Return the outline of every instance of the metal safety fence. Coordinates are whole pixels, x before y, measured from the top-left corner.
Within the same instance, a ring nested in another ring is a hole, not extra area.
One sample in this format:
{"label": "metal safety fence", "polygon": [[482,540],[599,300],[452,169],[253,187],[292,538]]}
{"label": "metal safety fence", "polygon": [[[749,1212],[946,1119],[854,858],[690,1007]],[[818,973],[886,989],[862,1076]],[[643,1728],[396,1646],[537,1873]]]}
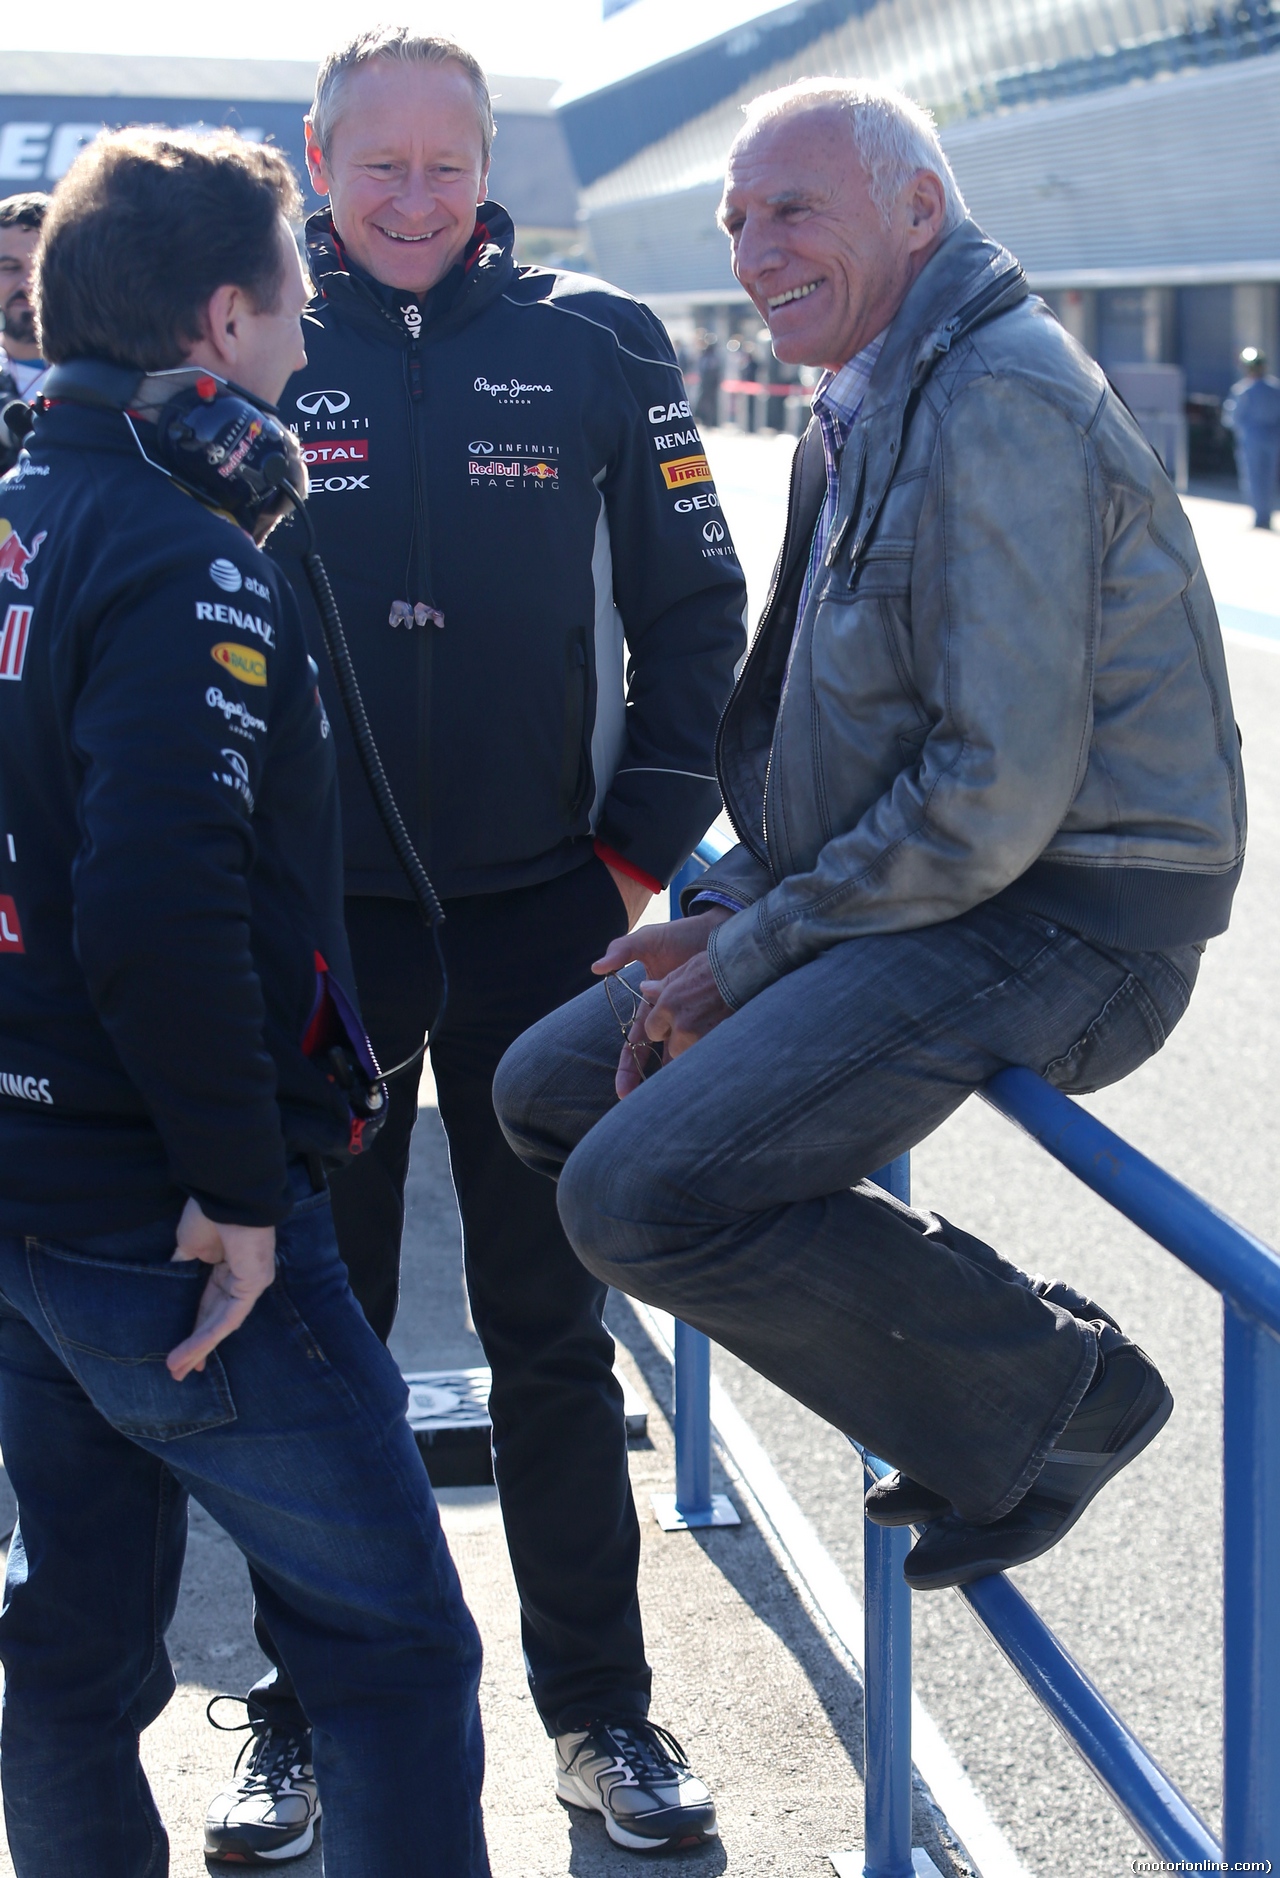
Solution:
{"label": "metal safety fence", "polygon": [[[1080,1756],[1153,1855],[1185,1870],[1268,1871],[1280,1863],[1280,1254],[1205,1201],[1031,1071],[1013,1067],[995,1076],[980,1093],[1068,1170],[1221,1294],[1223,1301],[1223,1830],[1221,1843],[1023,1595],[1002,1573],[980,1580],[957,1593]],[[909,1530],[880,1528],[864,1520],[864,1659],[865,1839],[862,1878],[912,1878],[911,1599],[901,1568],[913,1540]],[[677,1324],[675,1378],[676,1494],[681,1526],[717,1524],[711,1474],[710,1345],[701,1333]],[[725,851],[715,834],[706,838],[670,887],[673,913],[682,888]],[[871,1177],[900,1199],[910,1201],[910,1159],[905,1155]],[[860,1449],[867,1485],[891,1471],[883,1461]]]}

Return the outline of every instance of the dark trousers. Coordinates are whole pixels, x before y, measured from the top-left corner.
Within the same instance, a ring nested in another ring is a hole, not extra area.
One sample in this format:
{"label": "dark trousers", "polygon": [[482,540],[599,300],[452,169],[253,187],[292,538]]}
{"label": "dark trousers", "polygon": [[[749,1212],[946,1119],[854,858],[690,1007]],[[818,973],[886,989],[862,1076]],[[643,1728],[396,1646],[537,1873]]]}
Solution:
{"label": "dark trousers", "polygon": [[240,1329],[179,1385],[168,1377],[161,1354],[190,1330],[209,1267],[172,1261],[176,1212],[155,1224],[63,1244],[0,1234],[0,1440],[21,1513],[8,1560],[0,1641],[4,1669],[3,1788],[9,1851],[20,1878],[156,1878],[169,1870],[167,1838],[137,1754],[139,1735],[167,1705],[176,1684],[164,1640],[178,1599],[191,1495],[237,1543],[314,1720],[314,1763],[323,1805],[326,1869],[349,1878],[489,1878],[480,1803],[484,1758],[477,1698],[482,1656],[405,1415],[405,1384],[353,1301],[336,1244],[328,1200],[294,1167],[295,1210],[277,1232],[277,1275]]}
{"label": "dark trousers", "polygon": [[[651,1676],[645,1658],[636,1584],[640,1536],[629,1484],[623,1402],[613,1371],[614,1345],[601,1320],[607,1290],[575,1258],[558,1219],[555,1185],[522,1165],[501,1134],[492,1104],[493,1070],[515,1037],[591,983],[590,965],[627,923],[620,895],[603,864],[594,859],[566,875],[535,887],[450,900],[442,936],[449,978],[448,1009],[430,1052],[464,1232],[464,1259],[472,1316],[491,1368],[495,1474],[521,1607],[523,1640],[532,1693],[549,1734],[564,1733],[599,1718],[630,1719],[647,1713]],[[417,1074],[411,1071],[393,1081],[390,1113],[372,1151],[333,1177],[332,1199],[338,1239],[356,1297],[384,1340],[395,1318],[410,1139],[417,1116]],[[393,1066],[419,1045],[439,999],[438,968],[431,940],[414,905],[392,899],[358,898],[347,901],[347,924],[363,1014],[380,1061]],[[291,1688],[279,1674],[253,1694],[273,1722],[296,1726],[302,1717]],[[274,1662],[276,1655],[259,1622],[258,1637]]]}

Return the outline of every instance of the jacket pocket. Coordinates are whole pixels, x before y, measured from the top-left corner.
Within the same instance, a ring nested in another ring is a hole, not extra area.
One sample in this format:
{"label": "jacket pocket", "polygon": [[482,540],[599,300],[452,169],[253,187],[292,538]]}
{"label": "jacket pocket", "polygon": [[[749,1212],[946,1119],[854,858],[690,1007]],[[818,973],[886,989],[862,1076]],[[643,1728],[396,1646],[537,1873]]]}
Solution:
{"label": "jacket pocket", "polygon": [[166,1369],[166,1354],[191,1333],[210,1266],[198,1261],[141,1265],[92,1258],[36,1242],[29,1253],[32,1282],[63,1361],[103,1417],[122,1434],[132,1438],[161,1442],[231,1423],[237,1415],[225,1371],[216,1351],[209,1356],[204,1369],[177,1383]]}
{"label": "jacket pocket", "polygon": [[567,642],[565,657],[563,736],[560,781],[560,797],[563,810],[567,816],[575,816],[584,803],[590,778],[590,765],[585,739],[588,679],[586,655],[580,640],[575,638]]}

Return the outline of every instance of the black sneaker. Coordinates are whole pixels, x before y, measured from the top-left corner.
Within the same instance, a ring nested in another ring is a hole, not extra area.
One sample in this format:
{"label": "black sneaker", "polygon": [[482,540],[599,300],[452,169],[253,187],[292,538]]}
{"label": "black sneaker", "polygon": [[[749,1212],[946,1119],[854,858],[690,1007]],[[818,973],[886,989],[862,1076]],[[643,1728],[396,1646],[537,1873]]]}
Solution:
{"label": "black sneaker", "polygon": [[645,1720],[614,1724],[597,1723],[585,1731],[563,1734],[556,1739],[557,1795],[565,1803],[601,1813],[609,1836],[620,1847],[640,1851],[694,1847],[718,1836],[714,1803],[705,1785],[692,1773],[684,1750],[669,1732]]}
{"label": "black sneaker", "polygon": [[[227,1732],[251,1731],[232,1770],[240,1777],[212,1800],[206,1815],[204,1845],[206,1859],[227,1864],[249,1865],[270,1864],[301,1858],[311,1849],[321,1811],[311,1760],[310,1732],[278,1729],[254,1718],[232,1729],[216,1721],[211,1711],[222,1700],[243,1701],[237,1696],[214,1696],[205,1711],[212,1725]],[[240,1763],[248,1755],[247,1764],[240,1774]]]}
{"label": "black sneaker", "polygon": [[1099,1372],[1047,1457],[1042,1471],[1026,1495],[1004,1517],[984,1525],[968,1523],[952,1511],[928,1524],[904,1563],[904,1577],[915,1590],[956,1587],[1042,1556],[1069,1531],[1099,1491],[1152,1441],[1171,1415],[1174,1398],[1149,1357],[1116,1329],[1098,1323]]}
{"label": "black sneaker", "polygon": [[[882,1527],[896,1527],[927,1524],[951,1512],[951,1503],[944,1497],[899,1471],[873,1484],[863,1499],[866,1519]],[[1030,1279],[1030,1288],[1034,1294],[1064,1309],[1079,1320],[1104,1324],[1118,1332],[1119,1326],[1101,1306],[1063,1281],[1051,1281],[1042,1276]]]}

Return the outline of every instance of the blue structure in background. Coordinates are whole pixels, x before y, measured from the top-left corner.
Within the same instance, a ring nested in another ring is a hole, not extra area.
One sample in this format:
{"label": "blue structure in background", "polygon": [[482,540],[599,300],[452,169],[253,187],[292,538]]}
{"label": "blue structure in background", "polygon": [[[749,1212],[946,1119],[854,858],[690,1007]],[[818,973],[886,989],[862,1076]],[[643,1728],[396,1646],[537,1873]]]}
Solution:
{"label": "blue structure in background", "polygon": [[[1222,1845],[1023,1596],[1003,1574],[985,1578],[958,1593],[1154,1855],[1204,1869],[1222,1861],[1264,1871],[1280,1859],[1280,1254],[1222,1214],[1032,1072],[1014,1067],[994,1076],[982,1096],[1088,1186],[1223,1295],[1224,1707]],[[863,1878],[913,1878],[911,1835],[911,1597],[901,1573],[911,1534],[864,1523],[865,1633],[864,1673],[866,1838]],[[678,1455],[706,1454],[707,1493],[710,1489],[710,1428],[694,1433],[688,1419],[709,1414],[710,1348],[699,1334],[682,1326],[689,1375],[705,1361],[708,1393],[682,1391],[677,1372],[676,1433]],[[680,890],[725,850],[709,835],[671,887],[673,910]],[[909,1157],[903,1156],[873,1177],[904,1202],[910,1199]],[[881,1459],[862,1452],[867,1484],[891,1471]]]}

